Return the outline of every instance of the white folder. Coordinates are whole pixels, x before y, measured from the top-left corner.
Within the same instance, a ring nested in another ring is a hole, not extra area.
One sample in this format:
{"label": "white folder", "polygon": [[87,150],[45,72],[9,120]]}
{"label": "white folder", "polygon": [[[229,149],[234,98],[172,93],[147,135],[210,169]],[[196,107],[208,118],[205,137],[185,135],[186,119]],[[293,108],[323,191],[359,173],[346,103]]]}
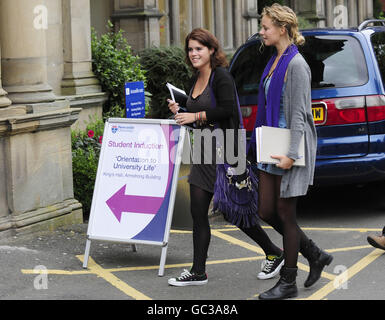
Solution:
{"label": "white folder", "polygon": [[[289,150],[290,140],[291,136],[290,129],[270,127],[266,126],[261,126],[263,127],[256,128],[256,139],[257,161],[258,163],[267,164],[275,164],[279,163],[279,160],[271,158],[271,156],[286,156]],[[296,166],[305,166],[305,139],[303,135],[299,145],[298,153],[300,158],[296,160],[293,165]]]}

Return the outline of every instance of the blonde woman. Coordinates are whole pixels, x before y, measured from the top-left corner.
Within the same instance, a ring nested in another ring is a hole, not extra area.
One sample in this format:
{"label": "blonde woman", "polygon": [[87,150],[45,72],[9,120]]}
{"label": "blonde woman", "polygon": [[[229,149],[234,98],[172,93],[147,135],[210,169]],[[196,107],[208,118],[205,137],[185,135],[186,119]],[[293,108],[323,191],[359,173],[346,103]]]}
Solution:
{"label": "blonde woman", "polygon": [[[309,262],[310,272],[304,287],[312,286],[320,277],[323,268],[331,263],[333,257],[320,249],[305,235],[298,225],[296,219],[296,207],[298,197],[306,195],[309,185],[313,185],[317,141],[316,132],[311,107],[311,74],[309,66],[299,52],[297,45],[302,45],[305,41],[298,29],[298,20],[293,10],[288,7],[275,4],[263,9],[260,35],[265,46],[274,46],[276,50],[266,67],[260,83],[257,118],[255,127],[268,126],[286,128],[291,129],[291,139],[289,153],[282,155],[271,155],[280,161],[277,165],[266,165],[258,164],[259,172],[259,216],[283,235],[284,257],[285,262],[280,273],[281,277],[277,284],[271,289],[261,294],[258,298],[266,300],[273,300],[290,298],[299,295],[296,283],[298,254],[299,250]],[[293,166],[294,161],[298,158],[299,143],[303,135],[305,136],[305,153],[306,167]]]}

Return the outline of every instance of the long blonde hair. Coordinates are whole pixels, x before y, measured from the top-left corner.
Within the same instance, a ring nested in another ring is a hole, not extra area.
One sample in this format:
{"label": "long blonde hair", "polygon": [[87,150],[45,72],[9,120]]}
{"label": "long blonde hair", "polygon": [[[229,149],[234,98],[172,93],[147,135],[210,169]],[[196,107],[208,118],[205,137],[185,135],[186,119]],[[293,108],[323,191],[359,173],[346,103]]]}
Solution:
{"label": "long blonde hair", "polygon": [[290,40],[296,45],[300,46],[305,43],[305,39],[299,31],[298,19],[294,11],[290,7],[280,5],[280,4],[275,3],[269,7],[265,7],[262,12],[262,16],[268,16],[277,27],[285,27],[287,31]]}

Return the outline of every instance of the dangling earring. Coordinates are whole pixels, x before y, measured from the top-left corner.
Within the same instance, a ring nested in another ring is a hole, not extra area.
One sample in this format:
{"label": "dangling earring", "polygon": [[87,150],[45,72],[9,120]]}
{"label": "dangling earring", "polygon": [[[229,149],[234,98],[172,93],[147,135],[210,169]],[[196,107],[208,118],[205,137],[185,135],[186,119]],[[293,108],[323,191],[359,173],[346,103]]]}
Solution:
{"label": "dangling earring", "polygon": [[261,47],[260,45],[259,50],[260,54],[264,54],[263,53],[265,49],[265,46],[262,40],[261,43]]}

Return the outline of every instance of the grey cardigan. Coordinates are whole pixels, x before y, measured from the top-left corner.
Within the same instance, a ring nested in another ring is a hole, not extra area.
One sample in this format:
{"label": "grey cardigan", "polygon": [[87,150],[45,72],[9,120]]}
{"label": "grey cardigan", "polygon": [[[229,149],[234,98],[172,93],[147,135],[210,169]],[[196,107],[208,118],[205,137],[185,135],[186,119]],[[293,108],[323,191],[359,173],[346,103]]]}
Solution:
{"label": "grey cardigan", "polygon": [[281,183],[281,189],[280,194],[281,198],[288,198],[306,195],[309,185],[313,184],[317,143],[317,136],[312,113],[311,102],[311,73],[310,68],[301,54],[297,54],[289,64],[287,72],[287,77],[283,100],[284,110],[287,126],[291,131],[291,141],[289,151],[287,155],[289,158],[298,159],[298,154],[299,144],[303,134],[305,137],[305,158],[306,166],[302,167],[294,166],[283,175]]}

